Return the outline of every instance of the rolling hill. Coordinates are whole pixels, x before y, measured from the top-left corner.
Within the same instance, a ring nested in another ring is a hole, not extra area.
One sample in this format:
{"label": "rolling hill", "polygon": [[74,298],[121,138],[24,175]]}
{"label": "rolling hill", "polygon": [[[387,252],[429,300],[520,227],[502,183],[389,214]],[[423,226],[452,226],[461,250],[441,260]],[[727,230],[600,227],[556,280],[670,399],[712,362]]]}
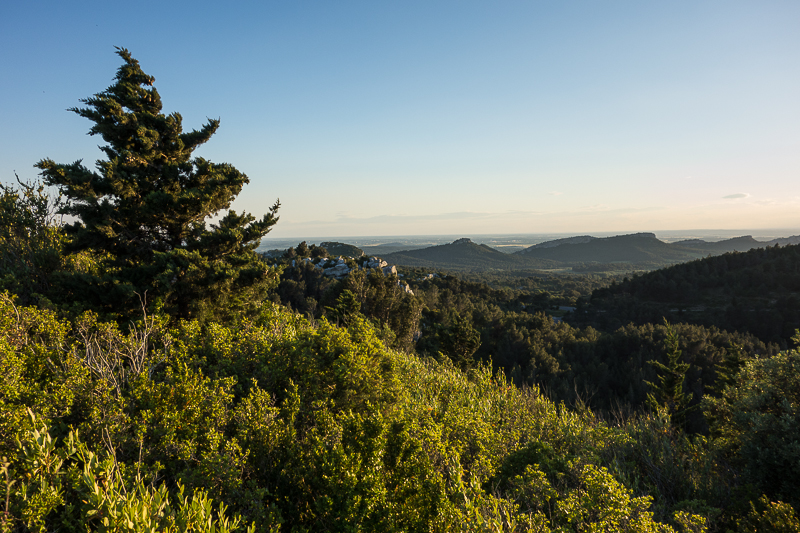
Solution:
{"label": "rolling hill", "polygon": [[452,243],[415,250],[392,253],[382,256],[388,263],[405,266],[452,270],[480,270],[501,269],[506,270],[530,268],[552,266],[552,261],[531,261],[517,254],[507,254],[483,244],[479,245],[466,238],[456,240]]}
{"label": "rolling hill", "polygon": [[581,238],[577,241],[571,241],[567,239],[555,246],[537,245],[526,249],[516,254],[529,259],[549,260],[569,264],[581,262],[614,263],[619,262],[631,263],[654,262],[678,262],[687,261],[698,257],[698,252],[692,249],[681,247],[661,241],[652,233],[637,233],[604,238]]}
{"label": "rolling hill", "polygon": [[[755,248],[773,245],[773,240],[767,243],[755,240],[753,237],[748,235],[715,242],[710,242],[699,239],[695,239],[683,241],[677,241],[674,245],[704,251],[720,253],[724,253],[738,251],[742,252]],[[783,240],[790,241],[792,237]],[[782,244],[790,244],[788,241]],[[792,244],[797,244],[797,242],[792,242]]]}
{"label": "rolling hill", "polygon": [[658,323],[665,319],[674,322],[686,322],[706,326],[715,326],[726,330],[752,333],[764,341],[780,343],[785,346],[800,326],[800,244],[751,249],[745,252],[731,252],[680,264],[627,278],[622,283],[594,291],[591,298],[574,317],[574,324],[590,325],[609,331],[630,322],[635,324]]}

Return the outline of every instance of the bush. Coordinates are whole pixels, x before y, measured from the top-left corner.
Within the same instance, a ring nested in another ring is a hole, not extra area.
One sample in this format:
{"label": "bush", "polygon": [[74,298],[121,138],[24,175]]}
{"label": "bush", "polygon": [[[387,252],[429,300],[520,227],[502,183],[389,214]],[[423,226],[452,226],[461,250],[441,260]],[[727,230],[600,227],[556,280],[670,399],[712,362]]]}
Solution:
{"label": "bush", "polygon": [[796,507],[800,504],[800,352],[796,350],[781,353],[771,358],[747,361],[733,378],[733,384],[724,389],[719,398],[705,398],[704,410],[712,421],[711,430],[718,436],[720,445],[741,468],[744,480],[752,484],[761,492],[774,499],[780,499]]}

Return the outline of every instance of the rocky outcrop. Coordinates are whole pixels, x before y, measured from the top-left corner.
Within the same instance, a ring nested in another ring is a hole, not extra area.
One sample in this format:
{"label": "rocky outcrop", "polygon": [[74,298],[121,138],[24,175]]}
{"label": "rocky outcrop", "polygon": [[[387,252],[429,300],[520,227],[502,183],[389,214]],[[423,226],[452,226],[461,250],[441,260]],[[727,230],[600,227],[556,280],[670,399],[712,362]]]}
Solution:
{"label": "rocky outcrop", "polygon": [[324,275],[337,278],[342,278],[346,276],[352,270],[347,264],[344,258],[340,256],[332,265],[328,266],[327,264],[323,267],[323,271]]}
{"label": "rocky outcrop", "polygon": [[376,257],[371,257],[363,264],[367,268],[383,268],[389,265],[387,262]]}
{"label": "rocky outcrop", "polygon": [[[301,260],[291,260],[291,266],[296,267],[304,262],[314,267],[322,270],[323,275],[340,280],[344,279],[352,270],[367,270],[380,269],[385,277],[394,276],[398,278],[397,284],[407,294],[414,295],[413,291],[406,281],[400,280],[396,265],[390,265],[385,261],[376,257],[371,257],[353,266],[348,265],[348,260],[340,256],[335,259],[325,258],[305,258]],[[350,265],[354,264],[351,258]]]}
{"label": "rocky outcrop", "polygon": [[[396,265],[388,265],[387,262],[376,257],[371,257],[358,266],[353,267],[349,266],[346,259],[341,256],[335,259],[323,258],[314,259],[310,258],[306,258],[301,261],[311,264],[316,268],[322,269],[324,275],[338,279],[344,278],[354,269],[365,270],[380,269],[385,276],[398,276]],[[290,264],[294,267],[299,263],[293,259]],[[410,292],[411,288],[407,288],[406,292]]]}

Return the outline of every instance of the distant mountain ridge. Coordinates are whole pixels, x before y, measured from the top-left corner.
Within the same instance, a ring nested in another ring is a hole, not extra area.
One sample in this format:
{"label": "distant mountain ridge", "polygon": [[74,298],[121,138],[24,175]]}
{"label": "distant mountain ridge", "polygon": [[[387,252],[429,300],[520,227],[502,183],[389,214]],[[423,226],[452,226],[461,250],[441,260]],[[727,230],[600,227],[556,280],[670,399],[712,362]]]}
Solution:
{"label": "distant mountain ridge", "polygon": [[477,244],[466,238],[461,238],[449,244],[440,245],[414,250],[391,253],[382,257],[391,264],[418,267],[436,268],[454,270],[518,269],[527,267],[527,261],[516,254],[506,254],[484,244]]}
{"label": "distant mountain ridge", "polygon": [[795,236],[764,241],[757,241],[751,236],[743,236],[716,242],[693,239],[670,243],[659,240],[654,233],[642,232],[631,234],[600,238],[587,235],[558,239],[537,244],[512,254],[507,254],[486,245],[479,245],[466,238],[459,239],[449,244],[387,254],[383,257],[392,264],[453,270],[498,270],[585,267],[589,265],[616,265],[621,268],[628,264],[632,269],[647,270],[735,251],[745,252],[751,249],[777,245],[800,244],[800,236]]}
{"label": "distant mountain ridge", "polygon": [[[562,263],[607,263],[678,262],[690,260],[696,258],[697,254],[664,242],[657,239],[654,233],[637,233],[603,238],[581,238],[576,242],[562,242],[552,246],[534,246],[516,253],[531,259],[545,259]],[[550,243],[541,243],[546,245]]]}
{"label": "distant mountain ridge", "polygon": [[[715,242],[709,242],[698,239],[679,241],[673,244],[693,248],[701,248],[707,250],[723,250],[722,253],[732,251],[746,251],[750,249],[774,245],[774,241],[765,242],[761,242],[748,235]],[[796,242],[787,242],[795,237],[788,237],[786,244],[796,244]]]}
{"label": "distant mountain ridge", "polygon": [[583,236],[578,236],[558,239],[539,243],[518,252],[516,253],[525,254],[534,249],[547,248],[553,248],[565,244],[581,244],[596,239],[596,237],[587,235]]}

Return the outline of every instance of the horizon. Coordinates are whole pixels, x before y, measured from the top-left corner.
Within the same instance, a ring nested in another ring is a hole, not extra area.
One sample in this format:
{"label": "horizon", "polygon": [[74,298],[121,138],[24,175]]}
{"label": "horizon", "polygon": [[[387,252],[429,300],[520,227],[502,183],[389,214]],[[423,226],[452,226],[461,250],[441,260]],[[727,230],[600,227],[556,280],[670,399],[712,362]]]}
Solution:
{"label": "horizon", "polygon": [[339,242],[361,247],[395,244],[412,246],[448,244],[461,238],[468,238],[477,244],[485,244],[495,247],[515,246],[523,247],[563,238],[587,235],[599,238],[603,238],[641,233],[653,233],[661,241],[670,243],[690,239],[700,239],[712,242],[749,236],[756,240],[765,242],[775,239],[791,237],[800,235],[800,228],[773,228],[765,230],[707,230],[699,229],[687,231],[679,230],[612,232],[542,233],[433,234],[429,235],[373,235],[349,236],[271,237],[262,238],[258,251],[294,246],[302,242],[318,245],[323,242]]}
{"label": "horizon", "polygon": [[360,0],[339,4],[311,1],[301,5],[253,2],[235,4],[141,2],[135,9],[106,3],[72,5],[48,0],[41,3],[15,3],[5,7],[0,52],[8,82],[0,87],[0,104],[5,126],[0,133],[0,181],[35,179],[34,163],[46,157],[65,164],[81,159],[92,169],[101,139],[87,135],[91,123],[66,110],[109,86],[121,62],[113,46],[126,47],[155,80],[166,113],[181,112],[185,130],[200,129],[208,117],[222,119],[218,133],[194,155],[231,164],[251,178],[232,207],[259,216],[280,198],[280,220],[267,238],[290,239],[311,236],[524,234],[531,228],[545,234],[632,233],[624,228],[659,228],[690,233],[695,228],[756,228],[747,232],[800,227],[800,51],[800,4],[789,2],[710,1],[645,4],[630,1],[593,5],[570,1],[554,4],[515,1],[499,4],[447,1],[376,4]]}

